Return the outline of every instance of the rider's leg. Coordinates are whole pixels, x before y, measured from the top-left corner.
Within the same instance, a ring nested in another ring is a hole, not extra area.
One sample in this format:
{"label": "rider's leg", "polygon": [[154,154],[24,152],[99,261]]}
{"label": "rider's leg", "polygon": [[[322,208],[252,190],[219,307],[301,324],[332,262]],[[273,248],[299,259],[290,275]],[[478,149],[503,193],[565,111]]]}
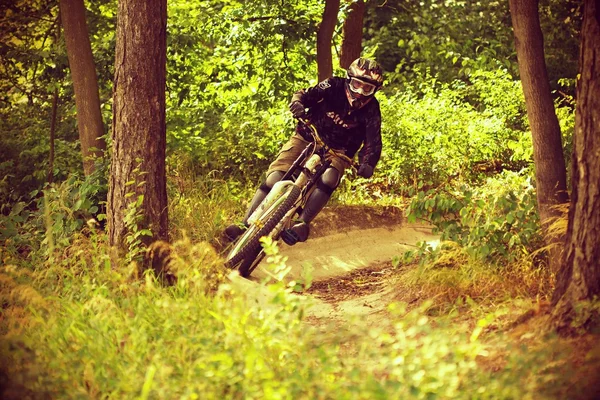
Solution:
{"label": "rider's leg", "polygon": [[277,182],[281,180],[285,173],[282,171],[272,171],[267,177],[265,181],[257,190],[254,196],[251,201],[248,209],[244,218],[243,223],[246,224],[249,218],[254,211],[260,204],[265,198],[270,191]]}
{"label": "rider's leg", "polygon": [[326,204],[334,191],[339,184],[341,176],[340,172],[336,168],[329,167],[323,174],[317,184],[315,189],[308,199],[304,208],[300,216],[300,219],[307,224],[313,220]]}
{"label": "rider's leg", "polygon": [[301,137],[297,132],[282,147],[276,159],[271,163],[267,172],[267,177],[264,183],[259,187],[250,203],[250,205],[243,221],[243,225],[235,224],[228,226],[225,230],[225,240],[233,241],[243,233],[248,219],[252,213],[264,199],[274,184],[282,178],[285,173],[281,171],[287,171],[298,157],[306,146],[309,143]]}
{"label": "rider's leg", "polygon": [[238,224],[229,225],[225,230],[226,237],[229,241],[233,241],[243,233],[248,225],[247,221],[253,212],[264,199],[272,188],[274,184],[280,180],[285,173],[281,171],[271,171],[264,182],[260,186],[255,193],[251,201],[245,216],[242,222],[244,226],[244,228]]}
{"label": "rider's leg", "polygon": [[315,190],[310,195],[300,216],[300,221],[287,230],[282,237],[284,241],[289,245],[293,245],[297,242],[302,242],[306,241],[309,235],[309,225],[323,208],[330,198],[333,192],[340,183],[341,173],[336,169],[330,166],[323,174],[317,183]]}

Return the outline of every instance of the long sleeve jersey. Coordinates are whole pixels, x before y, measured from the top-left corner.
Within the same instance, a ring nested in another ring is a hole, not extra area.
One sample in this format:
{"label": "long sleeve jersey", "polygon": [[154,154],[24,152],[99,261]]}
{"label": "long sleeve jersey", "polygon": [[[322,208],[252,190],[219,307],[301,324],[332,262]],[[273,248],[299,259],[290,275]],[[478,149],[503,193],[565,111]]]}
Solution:
{"label": "long sleeve jersey", "polygon": [[[345,92],[345,78],[333,77],[319,83],[315,86],[295,93],[291,101],[299,100],[308,110],[308,117],[316,127],[321,137],[326,144],[334,149],[345,150],[345,154],[351,158],[359,151],[359,164],[368,164],[374,168],[379,160],[382,148],[381,135],[381,115],[378,100],[374,97],[359,109],[353,109],[350,105]],[[296,130],[304,137],[309,140],[300,122]]]}

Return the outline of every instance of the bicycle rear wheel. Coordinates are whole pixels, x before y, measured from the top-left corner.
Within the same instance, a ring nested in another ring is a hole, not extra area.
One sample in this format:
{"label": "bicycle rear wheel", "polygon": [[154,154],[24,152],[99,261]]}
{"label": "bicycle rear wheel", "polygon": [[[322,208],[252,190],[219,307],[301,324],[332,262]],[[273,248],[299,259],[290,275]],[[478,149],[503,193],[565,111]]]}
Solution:
{"label": "bicycle rear wheel", "polygon": [[264,254],[260,242],[260,238],[267,236],[272,232],[282,219],[292,208],[301,194],[301,189],[294,185],[290,185],[288,189],[284,190],[271,206],[266,209],[257,219],[255,223],[251,224],[246,231],[235,244],[234,247],[227,256],[225,264],[228,268],[237,268],[241,276],[248,277],[257,265]]}

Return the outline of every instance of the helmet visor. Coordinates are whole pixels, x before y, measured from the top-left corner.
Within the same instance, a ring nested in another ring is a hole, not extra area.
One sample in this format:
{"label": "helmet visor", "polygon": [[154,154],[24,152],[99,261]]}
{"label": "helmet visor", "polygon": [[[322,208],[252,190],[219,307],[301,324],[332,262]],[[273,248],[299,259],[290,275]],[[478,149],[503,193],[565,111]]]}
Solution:
{"label": "helmet visor", "polygon": [[370,96],[375,92],[376,86],[370,83],[366,82],[352,76],[349,83],[349,87],[352,92],[365,96]]}

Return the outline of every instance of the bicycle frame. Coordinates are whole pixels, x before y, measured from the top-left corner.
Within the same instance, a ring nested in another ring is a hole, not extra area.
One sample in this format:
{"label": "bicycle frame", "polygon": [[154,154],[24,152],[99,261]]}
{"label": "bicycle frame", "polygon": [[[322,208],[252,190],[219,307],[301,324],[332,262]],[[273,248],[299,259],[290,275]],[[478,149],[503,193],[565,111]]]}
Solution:
{"label": "bicycle frame", "polygon": [[308,144],[281,179],[273,187],[268,195],[254,211],[248,220],[249,228],[238,240],[234,245],[227,258],[226,265],[232,268],[237,267],[242,276],[249,276],[253,270],[264,256],[264,252],[258,241],[261,236],[268,236],[275,240],[279,239],[281,232],[292,224],[294,216],[301,213],[301,209],[316,186],[317,181],[331,164],[331,160],[326,157],[332,155],[340,158],[352,165],[352,160],[339,150],[332,149],[323,142],[314,126],[308,121],[301,119],[301,121],[311,129],[314,140]]}
{"label": "bicycle frame", "polygon": [[[340,150],[332,149],[323,142],[314,126],[310,121],[303,119],[299,120],[311,129],[312,135],[314,140],[308,144],[281,179],[276,185],[284,182],[295,185],[302,190],[301,195],[292,209],[284,216],[271,235],[273,238],[278,238],[279,234],[287,225],[291,225],[292,218],[296,213],[300,214],[299,210],[304,204],[314,189],[316,183],[326,170],[331,164],[331,160],[327,160],[326,156],[330,154],[343,159],[352,165],[352,160],[348,157]],[[300,174],[294,179],[293,176],[300,170]]]}

